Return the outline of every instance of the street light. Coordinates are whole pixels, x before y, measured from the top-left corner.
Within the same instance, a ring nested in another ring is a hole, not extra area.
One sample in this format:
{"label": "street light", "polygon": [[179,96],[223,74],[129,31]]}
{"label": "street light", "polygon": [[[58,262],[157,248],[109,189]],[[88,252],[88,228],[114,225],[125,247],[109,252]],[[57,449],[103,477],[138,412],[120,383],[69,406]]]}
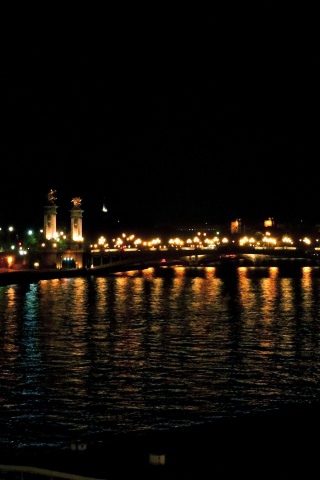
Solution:
{"label": "street light", "polygon": [[8,246],[10,249],[11,238],[11,234],[14,230],[14,227],[13,226],[9,226],[8,229]]}

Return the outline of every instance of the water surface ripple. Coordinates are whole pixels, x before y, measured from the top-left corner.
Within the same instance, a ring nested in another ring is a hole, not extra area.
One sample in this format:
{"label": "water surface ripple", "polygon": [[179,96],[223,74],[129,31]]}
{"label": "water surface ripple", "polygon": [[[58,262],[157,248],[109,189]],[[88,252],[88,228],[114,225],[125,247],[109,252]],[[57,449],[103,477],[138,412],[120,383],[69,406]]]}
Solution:
{"label": "water surface ripple", "polygon": [[107,277],[80,277],[41,281],[28,285],[10,285],[0,287],[0,409],[0,441],[3,446],[21,449],[28,445],[39,446],[65,445],[76,439],[90,439],[98,443],[110,434],[168,429],[204,423],[216,418],[277,408],[289,403],[305,403],[320,399],[320,277],[317,267],[302,267],[299,275],[283,276],[277,267],[238,267],[224,275],[214,267],[174,267],[157,273],[151,269],[140,272],[129,272]]}

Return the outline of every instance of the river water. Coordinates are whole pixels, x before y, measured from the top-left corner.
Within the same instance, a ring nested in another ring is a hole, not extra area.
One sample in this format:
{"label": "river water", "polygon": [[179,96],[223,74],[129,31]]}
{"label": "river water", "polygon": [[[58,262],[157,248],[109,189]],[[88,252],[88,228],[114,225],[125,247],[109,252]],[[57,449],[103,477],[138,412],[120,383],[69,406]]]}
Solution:
{"label": "river water", "polygon": [[293,272],[283,272],[277,267],[237,267],[220,271],[218,267],[165,267],[160,270],[133,271],[106,277],[81,277],[47,280],[31,284],[0,286],[0,443],[3,449],[23,449],[32,446],[64,446],[75,440],[101,443],[109,435],[163,430],[206,423],[218,417],[231,417],[240,413],[272,410],[291,403],[307,403],[320,399],[320,267],[300,267]]}

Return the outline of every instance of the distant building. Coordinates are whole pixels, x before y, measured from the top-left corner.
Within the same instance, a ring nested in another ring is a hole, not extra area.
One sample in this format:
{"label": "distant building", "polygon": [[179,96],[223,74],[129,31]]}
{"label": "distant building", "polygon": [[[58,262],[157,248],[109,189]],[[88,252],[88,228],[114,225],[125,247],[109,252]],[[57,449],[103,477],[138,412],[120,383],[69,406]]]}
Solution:
{"label": "distant building", "polygon": [[240,234],[241,232],[241,219],[237,219],[237,220],[231,222],[231,234]]}
{"label": "distant building", "polygon": [[269,228],[274,226],[274,219],[270,217],[268,219],[264,221],[264,226],[265,228]]}

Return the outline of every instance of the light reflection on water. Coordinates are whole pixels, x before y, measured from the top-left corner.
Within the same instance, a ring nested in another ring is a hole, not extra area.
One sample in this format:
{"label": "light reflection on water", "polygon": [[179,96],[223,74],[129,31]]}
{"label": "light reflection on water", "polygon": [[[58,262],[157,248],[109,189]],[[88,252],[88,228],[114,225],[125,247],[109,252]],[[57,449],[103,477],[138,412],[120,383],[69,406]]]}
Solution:
{"label": "light reflection on water", "polygon": [[158,271],[129,272],[109,277],[72,278],[42,281],[29,285],[13,285],[0,287],[0,384],[0,442],[10,446],[65,444],[76,438],[91,438],[98,442],[109,434],[165,429],[210,421],[215,417],[275,408],[287,403],[319,400],[320,331],[320,276],[316,267],[303,267],[295,277],[282,272],[276,267],[238,267],[226,272],[213,267],[175,268]]}

